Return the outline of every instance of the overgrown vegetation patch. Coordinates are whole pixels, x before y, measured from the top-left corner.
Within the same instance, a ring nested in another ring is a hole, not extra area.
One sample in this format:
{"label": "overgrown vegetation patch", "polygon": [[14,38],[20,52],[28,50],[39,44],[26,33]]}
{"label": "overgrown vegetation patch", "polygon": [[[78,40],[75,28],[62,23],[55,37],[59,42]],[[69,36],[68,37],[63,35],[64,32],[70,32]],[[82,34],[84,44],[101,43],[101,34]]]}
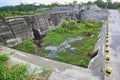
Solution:
{"label": "overgrown vegetation patch", "polygon": [[23,65],[15,65],[11,67],[10,65],[9,67],[9,63],[7,63],[8,58],[9,59],[7,55],[5,54],[1,55],[0,56],[0,80],[11,80],[16,79],[17,80],[21,80],[25,79],[25,76],[27,75],[24,74],[27,68],[27,66]]}
{"label": "overgrown vegetation patch", "polygon": [[[73,20],[67,21],[68,20],[63,20],[59,26],[56,30],[51,30],[47,32],[46,31],[46,35],[43,39],[43,43],[41,45],[41,49],[40,47],[37,51],[37,55],[49,58],[50,59],[51,59],[67,63],[79,66],[86,67],[88,66],[89,62],[93,56],[94,54],[93,52],[95,44],[97,40],[98,35],[100,30],[100,28],[102,25],[101,23],[90,21],[82,21],[78,24],[77,22]],[[18,47],[18,50],[22,50],[23,52],[22,48],[24,48],[25,44],[27,44],[27,41],[20,46],[24,46],[22,47]],[[29,50],[29,47],[28,47],[24,50],[31,53],[33,51]],[[28,45],[25,46],[28,46],[32,44],[28,44]],[[33,44],[35,43],[31,43]],[[32,49],[34,49],[33,47]]]}
{"label": "overgrown vegetation patch", "polygon": [[51,70],[45,67],[41,68],[41,70],[42,72],[36,74],[36,69],[38,73],[38,69],[36,67],[33,71],[29,71],[27,70],[28,66],[27,64],[13,64],[15,63],[11,64],[9,63],[8,60],[9,59],[7,55],[5,54],[2,55],[0,55],[0,80],[31,80],[35,79],[36,80],[43,80],[43,78],[47,80],[47,79],[49,76],[51,72]]}

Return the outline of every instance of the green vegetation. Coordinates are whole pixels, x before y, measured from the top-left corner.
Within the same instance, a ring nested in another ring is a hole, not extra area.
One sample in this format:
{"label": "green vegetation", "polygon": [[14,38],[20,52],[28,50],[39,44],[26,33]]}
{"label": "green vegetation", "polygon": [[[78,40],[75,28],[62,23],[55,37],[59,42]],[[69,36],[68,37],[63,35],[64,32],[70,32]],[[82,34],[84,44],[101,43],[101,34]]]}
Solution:
{"label": "green vegetation", "polygon": [[46,8],[50,9],[56,6],[57,7],[58,6],[62,6],[62,5],[57,3],[53,3],[50,5],[41,4],[37,5],[33,3],[34,4],[25,4],[21,3],[20,5],[12,6],[10,6],[0,7],[0,16],[7,17],[18,16],[27,15],[40,14],[45,14],[46,12],[35,11],[39,8]]}
{"label": "green vegetation", "polygon": [[30,40],[28,40],[23,43],[21,44],[23,45],[17,45],[19,46],[15,48],[18,49],[21,51],[30,53],[35,54],[36,52],[36,48],[37,48],[35,44]]}
{"label": "green vegetation", "polygon": [[103,8],[113,9],[117,9],[120,8],[120,2],[111,2],[114,0],[107,0],[107,2],[104,2],[104,0],[95,0],[94,2],[90,1],[89,1],[85,4],[90,5],[91,5],[95,4],[100,7]]}
{"label": "green vegetation", "polygon": [[[78,24],[74,21],[69,21],[63,20],[60,26],[57,30],[52,31],[48,31],[47,34],[47,36],[43,39],[44,41],[42,44],[42,46],[47,46],[51,45],[53,46],[57,46],[61,43],[68,38],[70,38],[80,36],[84,36],[83,40],[79,40],[69,43],[72,47],[76,47],[76,49],[72,52],[71,52],[68,50],[63,52],[59,52],[59,57],[57,58],[53,58],[51,59],[55,60],[71,64],[84,67],[87,67],[89,63],[90,59],[94,57],[94,52],[93,52],[95,44],[96,40],[97,42],[98,33],[99,35],[99,30],[98,30],[102,25],[101,23],[97,23],[92,21],[83,21],[79,24]],[[44,55],[45,49],[44,52],[40,52],[39,55]]]}
{"label": "green vegetation", "polygon": [[78,66],[87,68],[90,60],[91,58],[83,53],[79,53],[74,51],[75,52],[66,51],[65,52],[61,52],[57,53],[59,54],[59,57],[57,58],[53,58],[51,59],[56,60],[62,62],[67,63]]}
{"label": "green vegetation", "polygon": [[4,11],[0,13],[1,16],[6,17],[10,17],[17,16],[15,17],[19,16],[30,15],[41,14],[45,14],[45,12],[41,12],[33,11],[10,11],[8,12]]}
{"label": "green vegetation", "polygon": [[26,77],[25,72],[27,68],[26,65],[15,65],[11,67],[6,61],[8,60],[8,58],[6,54],[2,55],[0,55],[0,80],[14,80],[12,79],[19,80],[25,80],[25,75]]}
{"label": "green vegetation", "polygon": [[58,45],[68,38],[76,37],[79,36],[80,30],[80,26],[78,26],[77,22],[76,22],[73,20],[69,21],[63,20],[61,23],[60,27],[58,29],[51,31],[53,30],[51,30],[46,33],[46,37],[43,39],[44,43],[43,41],[42,46],[50,46],[48,45],[54,46]]}
{"label": "green vegetation", "polygon": [[97,23],[92,21],[83,21],[79,24],[78,24],[74,21],[73,20],[69,21],[63,20],[61,23],[60,27],[56,30],[51,31],[53,30],[51,30],[46,33],[46,37],[43,39],[44,43],[43,41],[42,46],[49,46],[49,45],[53,46],[57,46],[58,45],[68,38],[70,38],[80,36],[88,36],[92,35],[92,34],[97,36],[99,33],[99,31],[97,29],[101,27],[101,23]]}
{"label": "green vegetation", "polygon": [[45,67],[41,68],[42,71],[43,69],[42,73],[38,73],[37,76],[38,76],[37,78],[35,74],[38,69],[37,68],[35,69],[31,72],[29,72],[27,71],[28,65],[18,64],[12,65],[7,62],[8,58],[9,59],[7,55],[5,54],[1,55],[0,56],[0,80],[34,80],[32,79],[39,80],[44,80],[41,78],[46,77],[46,80],[47,80],[47,79],[49,76],[51,72],[51,70]]}
{"label": "green vegetation", "polygon": [[[21,3],[20,5],[12,6],[8,6],[0,7],[0,16],[7,17],[18,16],[27,15],[40,14],[44,14],[47,12],[43,12],[35,11],[39,8],[44,8],[51,9],[55,7],[66,6],[72,6],[77,5],[77,1],[73,1],[72,3],[64,4],[60,4],[56,2],[49,5],[42,4],[36,5],[35,3],[31,4],[27,4]],[[120,7],[120,2],[112,2],[112,0],[106,0],[109,2],[105,2],[102,0],[95,0],[94,2],[90,1],[86,2],[88,3],[84,3],[82,4],[89,5],[94,5],[95,4],[100,7],[106,9],[104,8],[113,9],[119,9]]]}
{"label": "green vegetation", "polygon": [[[6,54],[2,54],[4,55],[0,55],[0,63],[1,63],[9,59]],[[1,68],[0,67],[0,69],[1,69]]]}
{"label": "green vegetation", "polygon": [[[38,50],[37,55],[45,57],[45,55],[47,55],[52,51],[50,50],[45,50],[44,47],[49,46],[59,46],[59,44],[60,44],[66,40],[66,39],[80,36],[83,36],[83,39],[81,40],[77,40],[73,42],[70,42],[71,47],[75,47],[76,49],[74,51],[70,51],[69,49],[67,50],[66,48],[66,51],[62,51],[58,52],[59,57],[57,58],[51,58],[49,59],[57,60],[58,61],[67,63],[79,66],[86,67],[88,66],[89,62],[91,59],[92,58],[97,54],[93,52],[94,50],[95,43],[96,43],[99,32],[99,30],[102,25],[101,23],[90,21],[81,21],[81,23],[80,24],[76,23],[77,22],[73,20],[69,21],[63,20],[60,25],[56,30],[51,30],[47,32],[45,37],[43,39],[43,43],[40,45],[43,46],[39,49]],[[16,49],[31,53],[35,53],[34,50],[35,52],[35,47],[33,47],[34,43],[32,41],[30,42],[31,41],[27,41],[25,42],[19,47]],[[32,46],[30,49],[29,46]],[[30,43],[30,44],[27,43],[31,42]],[[33,49],[32,51],[30,50]]]}
{"label": "green vegetation", "polygon": [[[46,50],[43,48],[39,50],[38,55],[41,56],[45,56],[45,55],[50,53],[52,51],[50,50]],[[40,53],[40,54],[39,55],[39,53]],[[44,54],[41,54],[42,53]]]}

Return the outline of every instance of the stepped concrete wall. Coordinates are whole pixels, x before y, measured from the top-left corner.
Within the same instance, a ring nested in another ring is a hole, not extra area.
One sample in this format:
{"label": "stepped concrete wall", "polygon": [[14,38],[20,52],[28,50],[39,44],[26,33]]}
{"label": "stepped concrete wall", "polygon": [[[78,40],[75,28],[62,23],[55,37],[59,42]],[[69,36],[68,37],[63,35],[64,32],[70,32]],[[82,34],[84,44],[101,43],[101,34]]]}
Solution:
{"label": "stepped concrete wall", "polygon": [[92,20],[98,22],[102,22],[103,24],[106,20],[108,15],[108,11],[102,11],[100,12],[82,12],[81,15],[81,20]]}
{"label": "stepped concrete wall", "polygon": [[33,32],[34,34],[33,29],[34,29],[39,32],[40,35],[44,34],[47,30],[53,29],[57,28],[61,21],[61,20],[66,19],[68,20],[73,19],[79,22],[81,20],[91,20],[99,22],[103,22],[105,21],[107,12],[81,12],[83,13],[77,12],[65,12],[63,13],[56,13],[41,15],[35,15],[27,16],[17,17],[9,18],[5,19],[1,17],[0,20],[0,27],[1,25],[0,30],[1,30],[0,33],[1,33],[0,37],[0,41],[4,43],[4,44],[8,46],[12,46],[22,42],[28,39],[33,39],[34,37]]}
{"label": "stepped concrete wall", "polygon": [[71,20],[72,19],[77,21],[80,22],[80,20],[91,20],[99,22],[103,22],[105,21],[107,12],[84,12],[74,11],[72,12],[67,12],[55,13],[40,15],[34,15],[28,16],[16,17],[4,19],[3,17],[0,17],[0,42],[4,43],[5,45],[10,47],[23,42],[24,41],[28,39],[32,39],[35,38],[34,31],[37,31],[38,37],[41,37],[39,36],[45,34],[45,32],[51,29],[56,29],[60,23],[63,19]]}
{"label": "stepped concrete wall", "polygon": [[80,21],[80,12],[66,12],[62,13],[55,13],[40,15],[34,15],[28,16],[16,17],[4,19],[3,17],[0,17],[0,42],[4,43],[5,45],[10,47],[23,42],[24,41],[28,39],[32,39],[35,38],[34,31],[38,31],[36,32],[40,35],[39,36],[44,34],[47,31],[51,29],[56,29],[60,23],[61,21],[61,20],[65,19],[69,20],[73,19],[77,21]]}

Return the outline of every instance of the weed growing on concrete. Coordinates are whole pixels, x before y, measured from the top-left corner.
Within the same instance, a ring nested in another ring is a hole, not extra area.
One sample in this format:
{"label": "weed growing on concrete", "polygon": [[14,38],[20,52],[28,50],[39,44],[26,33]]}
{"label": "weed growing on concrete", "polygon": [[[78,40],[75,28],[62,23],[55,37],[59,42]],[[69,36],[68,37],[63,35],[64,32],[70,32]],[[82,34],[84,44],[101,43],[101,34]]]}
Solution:
{"label": "weed growing on concrete", "polygon": [[[44,73],[44,76],[47,75],[46,77],[47,78],[44,80],[47,80],[48,76],[49,78],[48,74],[47,76],[48,72],[52,72],[47,69],[48,68],[43,69],[43,71],[42,72],[35,75],[36,71],[36,69],[32,71],[34,72],[32,72],[28,73],[27,71],[28,65],[23,64],[19,64],[11,65],[6,61],[9,59],[7,55],[5,54],[1,55],[0,56],[0,80],[33,80],[34,76],[35,77],[37,78],[34,80],[42,80],[43,75]],[[42,68],[41,69],[42,71]]]}

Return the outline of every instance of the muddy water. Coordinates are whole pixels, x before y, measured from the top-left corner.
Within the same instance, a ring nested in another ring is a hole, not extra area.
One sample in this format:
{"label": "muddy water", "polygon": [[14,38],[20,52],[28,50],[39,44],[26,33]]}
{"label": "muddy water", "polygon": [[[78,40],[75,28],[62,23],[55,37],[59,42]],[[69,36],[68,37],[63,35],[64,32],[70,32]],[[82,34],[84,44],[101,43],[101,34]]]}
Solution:
{"label": "muddy water", "polygon": [[83,38],[84,37],[79,36],[75,38],[69,38],[62,43],[58,46],[49,46],[45,47],[45,50],[50,50],[52,51],[48,54],[44,54],[46,55],[43,57],[54,58],[58,58],[59,56],[59,54],[58,53],[62,51],[68,51],[68,50],[72,52],[73,51],[77,48],[73,47],[68,43],[73,42],[78,40],[82,40]]}

